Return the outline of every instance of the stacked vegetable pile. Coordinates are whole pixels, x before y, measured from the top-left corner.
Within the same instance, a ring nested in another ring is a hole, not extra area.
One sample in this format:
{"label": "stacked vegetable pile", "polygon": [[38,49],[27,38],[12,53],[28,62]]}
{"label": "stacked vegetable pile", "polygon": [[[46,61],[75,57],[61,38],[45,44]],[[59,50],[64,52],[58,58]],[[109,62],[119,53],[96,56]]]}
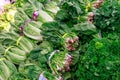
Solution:
{"label": "stacked vegetable pile", "polygon": [[8,4],[4,6],[4,10],[0,15],[0,69],[0,80],[92,80],[119,80],[120,78],[120,35],[119,37],[120,31],[119,27],[120,23],[120,0],[18,0],[13,4],[14,0],[10,0],[12,4]]}

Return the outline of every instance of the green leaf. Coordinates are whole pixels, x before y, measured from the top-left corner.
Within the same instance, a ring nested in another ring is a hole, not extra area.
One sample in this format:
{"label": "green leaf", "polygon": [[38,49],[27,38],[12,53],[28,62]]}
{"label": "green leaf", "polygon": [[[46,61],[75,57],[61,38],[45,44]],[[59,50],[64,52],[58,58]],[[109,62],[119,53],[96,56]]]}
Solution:
{"label": "green leaf", "polygon": [[79,31],[84,34],[90,35],[91,34],[96,33],[96,28],[92,23],[86,22],[84,23],[79,23],[75,25],[74,24],[73,30],[78,31]]}

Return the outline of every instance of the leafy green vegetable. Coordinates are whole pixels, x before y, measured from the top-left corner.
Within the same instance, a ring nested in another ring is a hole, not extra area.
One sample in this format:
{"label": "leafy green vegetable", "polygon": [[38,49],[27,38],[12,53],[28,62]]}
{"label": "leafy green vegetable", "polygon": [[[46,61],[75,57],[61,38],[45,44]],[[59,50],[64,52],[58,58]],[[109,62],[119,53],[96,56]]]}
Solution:
{"label": "leafy green vegetable", "polygon": [[96,33],[96,27],[91,23],[87,22],[85,23],[79,23],[75,25],[74,24],[74,28],[76,31],[80,31],[81,33],[89,35],[93,33]]}
{"label": "leafy green vegetable", "polygon": [[[119,71],[120,70],[119,67],[116,67],[120,65],[120,58],[117,56],[119,53],[116,55],[115,53],[118,49],[119,48],[120,48],[119,45],[120,46],[118,41],[112,41],[112,44],[110,42],[108,39],[102,38],[104,39],[94,39],[90,42],[86,52],[82,58],[81,56],[80,63],[78,66],[78,70],[76,71],[76,75],[80,80],[80,78],[83,79],[90,79],[92,78],[94,80],[98,79],[98,80],[102,79],[107,80],[105,79],[110,79],[114,80],[115,79],[119,79],[120,77],[118,75],[120,74]],[[118,46],[118,48],[115,48],[116,47],[112,45],[118,45],[116,46]],[[111,49],[111,47],[114,48],[114,51]],[[86,74],[83,74],[84,73]]]}
{"label": "leafy green vegetable", "polygon": [[22,50],[16,47],[11,47],[9,50],[4,53],[5,57],[7,57],[8,60],[14,63],[18,64],[24,61],[25,61],[26,57],[26,53]]}
{"label": "leafy green vegetable", "polygon": [[23,31],[26,36],[33,39],[38,40],[42,40],[42,35],[40,34],[41,32],[42,31],[38,28],[36,27],[41,25],[34,24],[31,22],[29,22],[25,27],[24,31]]}
{"label": "leafy green vegetable", "polygon": [[[5,80],[45,80],[103,80],[120,80],[120,40],[119,15],[120,7],[119,9],[120,1],[118,0],[16,0],[15,4],[5,6],[5,12],[2,16],[0,15],[0,45],[0,79]],[[10,13],[9,11],[10,8]]]}
{"label": "leafy green vegetable", "polygon": [[6,80],[11,76],[17,72],[15,71],[17,71],[15,66],[14,65],[14,64],[9,61],[4,59],[5,58],[0,58],[0,79],[2,80]]}
{"label": "leafy green vegetable", "polygon": [[[101,7],[94,12],[95,13],[94,22],[95,26],[99,29],[101,29],[101,30],[106,32],[115,31],[119,32],[120,28],[119,30],[119,25],[120,17],[119,19],[120,13],[119,14],[120,8],[120,4],[118,0],[105,0],[103,4],[102,3],[102,7]],[[111,5],[108,5],[109,4]]]}
{"label": "leafy green vegetable", "polygon": [[58,7],[56,2],[52,1],[48,2],[46,5],[45,3],[45,8],[46,10],[51,12],[55,14],[59,11],[59,7]]}

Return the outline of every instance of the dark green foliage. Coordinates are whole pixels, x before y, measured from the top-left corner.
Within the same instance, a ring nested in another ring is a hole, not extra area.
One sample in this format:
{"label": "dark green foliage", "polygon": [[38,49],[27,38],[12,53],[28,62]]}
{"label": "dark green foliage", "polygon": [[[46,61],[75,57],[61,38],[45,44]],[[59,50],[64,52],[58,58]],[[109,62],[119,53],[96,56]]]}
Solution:
{"label": "dark green foliage", "polygon": [[103,4],[101,5],[103,6],[96,10],[95,10],[94,14],[95,12],[94,23],[97,28],[102,30],[106,32],[107,30],[107,32],[111,31],[115,31],[120,32],[120,27],[119,29],[120,25],[119,26],[120,18],[120,12],[119,14],[120,8],[120,2],[117,0],[105,0]]}
{"label": "dark green foliage", "polygon": [[85,53],[80,59],[78,66],[78,70],[76,72],[76,77],[80,80],[91,80],[89,79],[96,80],[116,80],[120,79],[120,68],[117,66],[120,66],[120,41],[114,41],[103,38],[104,39],[98,38],[100,39],[93,39],[90,43],[88,47],[86,52]]}
{"label": "dark green foliage", "polygon": [[49,54],[47,53],[50,53],[52,50],[52,46],[51,48],[50,44],[46,41],[44,42],[39,46],[31,51],[29,55],[28,56],[28,60],[30,60],[32,62],[37,64],[41,69],[46,70],[47,70],[48,66],[47,65],[48,58],[47,60]]}
{"label": "dark green foliage", "polygon": [[[42,71],[42,70],[38,65],[30,63],[31,64],[27,63],[29,64],[25,63],[27,64],[21,64],[19,68],[19,74],[25,78],[31,80],[33,80],[36,79],[34,80],[38,79],[39,75]],[[17,77],[16,76],[16,78],[17,78]]]}
{"label": "dark green foliage", "polygon": [[85,15],[85,7],[84,3],[80,2],[82,1],[75,0],[77,1],[71,0],[64,0],[66,1],[62,1],[60,5],[61,9],[60,12],[59,10],[56,16],[56,20],[58,20],[62,22],[67,22],[65,23],[70,24],[71,22],[71,25],[76,24],[78,21],[79,23],[78,17],[82,15],[82,16]]}
{"label": "dark green foliage", "polygon": [[58,30],[60,29],[59,24],[56,22],[47,22],[49,23],[44,23],[42,26],[41,31],[42,29],[42,33],[40,34],[44,35],[44,39],[45,39],[53,43],[54,46],[52,47],[58,48],[56,47],[60,46],[61,39],[60,38],[61,34]]}

